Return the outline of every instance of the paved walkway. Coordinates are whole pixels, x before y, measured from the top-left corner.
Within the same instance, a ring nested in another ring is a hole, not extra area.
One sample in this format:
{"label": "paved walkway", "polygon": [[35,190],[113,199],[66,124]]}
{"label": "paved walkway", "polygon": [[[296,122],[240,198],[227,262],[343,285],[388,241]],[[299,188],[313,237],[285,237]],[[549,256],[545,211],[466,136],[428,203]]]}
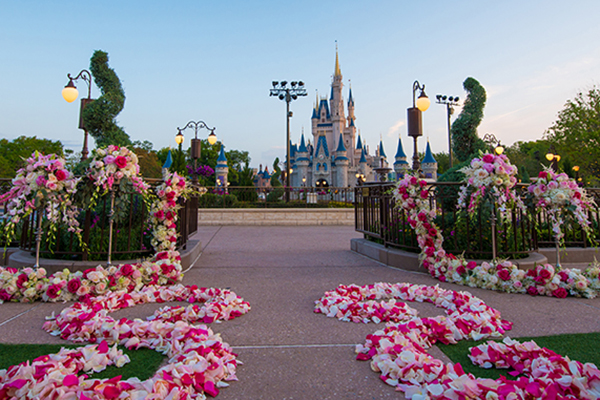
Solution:
{"label": "paved walkway", "polygon": [[[361,237],[350,227],[328,226],[284,227],[215,227],[201,227],[199,234],[204,247],[202,254],[185,276],[184,283],[229,288],[251,303],[252,309],[248,314],[231,321],[211,325],[213,330],[220,333],[225,341],[231,344],[243,363],[238,370],[238,380],[222,391],[217,399],[360,399],[403,398],[394,389],[381,382],[378,374],[371,371],[369,363],[355,360],[354,345],[363,342],[366,335],[375,331],[378,325],[345,323],[313,312],[314,301],[341,283],[362,285],[379,281],[416,283],[433,285],[441,283],[423,273],[415,273],[392,269],[350,251],[350,238]],[[463,287],[451,284],[441,284],[444,288],[469,291],[500,311],[505,319],[515,323],[510,337],[600,331],[600,299],[561,299],[508,294]],[[6,343],[66,343],[40,330],[46,315],[64,308],[64,304],[0,304],[0,341]],[[146,305],[115,313],[115,317],[142,317],[151,313],[156,305]],[[437,315],[441,312],[429,304],[411,304],[425,316]]]}

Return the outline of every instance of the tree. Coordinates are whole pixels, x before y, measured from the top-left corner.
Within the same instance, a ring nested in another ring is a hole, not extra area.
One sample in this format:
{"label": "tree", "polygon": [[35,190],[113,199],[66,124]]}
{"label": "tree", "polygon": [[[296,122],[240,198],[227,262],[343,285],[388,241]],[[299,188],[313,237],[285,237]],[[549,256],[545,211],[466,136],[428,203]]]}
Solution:
{"label": "tree", "polygon": [[126,146],[131,144],[129,136],[124,130],[115,123],[115,118],[122,110],[124,106],[125,94],[120,81],[114,70],[108,66],[108,53],[96,49],[90,61],[90,69],[96,84],[100,89],[102,94],[99,98],[87,105],[83,111],[83,117],[84,123],[88,131],[94,138],[97,146],[104,147],[110,144],[122,146]]}
{"label": "tree", "polygon": [[146,178],[162,178],[162,165],[156,153],[157,152],[138,147],[132,149],[137,156],[141,175]]}
{"label": "tree", "polygon": [[464,81],[463,86],[468,93],[462,109],[461,113],[452,125],[451,130],[454,154],[460,163],[469,160],[473,155],[477,155],[480,150],[485,150],[487,145],[478,137],[477,128],[480,124],[483,117],[483,110],[485,106],[486,98],[486,92],[479,82],[473,78],[469,77]]}
{"label": "tree", "polygon": [[573,100],[568,100],[563,108],[558,114],[558,118],[554,123],[545,133],[546,139],[555,145],[555,150],[562,158],[568,157],[581,168],[579,172],[585,182],[593,181],[597,184],[600,180],[600,89],[594,85],[587,93],[579,92]]}
{"label": "tree", "polygon": [[20,168],[24,166],[24,160],[30,157],[36,150],[44,154],[56,154],[62,157],[64,155],[62,142],[58,141],[54,141],[46,139],[40,139],[33,137],[21,136],[11,141],[4,139],[0,139],[0,177],[7,178],[12,178],[16,175],[16,171]]}

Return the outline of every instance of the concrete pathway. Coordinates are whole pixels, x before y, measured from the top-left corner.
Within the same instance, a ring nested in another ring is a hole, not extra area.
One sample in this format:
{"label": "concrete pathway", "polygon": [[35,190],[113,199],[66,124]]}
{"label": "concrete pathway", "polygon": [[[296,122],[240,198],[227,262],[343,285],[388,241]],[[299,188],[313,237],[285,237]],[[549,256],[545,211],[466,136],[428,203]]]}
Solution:
{"label": "concrete pathway", "polygon": [[[467,290],[501,312],[504,318],[515,323],[510,337],[545,335],[564,333],[600,331],[600,299],[561,299],[507,294],[441,283],[425,274],[393,269],[350,251],[350,238],[362,237],[350,227],[337,226],[259,227],[214,227],[200,227],[199,235],[204,247],[203,252],[191,269],[185,273],[184,283],[229,288],[250,302],[252,309],[249,313],[232,321],[212,324],[211,328],[233,347],[243,364],[238,369],[239,380],[221,391],[218,399],[372,399],[404,397],[379,380],[379,374],[371,371],[369,363],[355,360],[354,345],[364,342],[365,336],[384,325],[345,323],[313,312],[314,301],[339,284],[367,284],[381,281],[439,285],[454,290]],[[40,330],[46,315],[64,308],[64,304],[0,304],[0,341],[6,343],[65,343]],[[150,314],[156,305],[146,305],[114,313],[115,317],[142,317]],[[429,304],[410,304],[426,317],[442,313]],[[443,358],[439,350],[434,349],[434,356]]]}

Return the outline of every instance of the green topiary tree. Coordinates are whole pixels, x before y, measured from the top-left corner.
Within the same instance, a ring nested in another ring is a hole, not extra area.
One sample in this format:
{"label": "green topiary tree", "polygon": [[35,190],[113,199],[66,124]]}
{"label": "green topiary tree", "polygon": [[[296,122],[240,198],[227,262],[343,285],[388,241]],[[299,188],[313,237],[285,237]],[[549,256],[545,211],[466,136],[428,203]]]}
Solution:
{"label": "green topiary tree", "polygon": [[483,110],[485,106],[486,98],[486,94],[485,90],[478,81],[470,77],[464,81],[463,86],[468,93],[462,109],[461,113],[452,125],[451,132],[452,136],[454,156],[461,162],[467,161],[471,159],[473,155],[477,155],[480,150],[485,151],[487,147],[483,141],[478,137],[477,128],[480,124],[483,117]]}
{"label": "green topiary tree", "polygon": [[98,147],[103,147],[110,144],[122,146],[132,145],[129,136],[121,127],[115,123],[116,116],[122,111],[125,99],[125,95],[120,81],[114,70],[108,66],[108,53],[96,49],[90,61],[90,69],[96,84],[100,89],[102,94],[99,98],[87,105],[83,112],[84,123],[88,131],[94,138]]}

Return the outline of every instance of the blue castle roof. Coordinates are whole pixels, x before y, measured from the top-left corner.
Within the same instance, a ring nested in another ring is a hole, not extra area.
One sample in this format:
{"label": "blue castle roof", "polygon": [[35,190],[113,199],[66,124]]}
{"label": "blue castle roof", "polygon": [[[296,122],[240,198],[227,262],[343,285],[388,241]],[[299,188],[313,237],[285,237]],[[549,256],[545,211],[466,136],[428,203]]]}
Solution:
{"label": "blue castle roof", "polygon": [[337,156],[337,159],[344,160],[348,160],[348,156],[347,158],[345,154],[346,153],[346,149],[344,143],[343,136],[340,132],[340,135],[337,150],[336,148],[336,152],[341,152],[344,154],[340,156]]}
{"label": "blue castle roof", "polygon": [[318,139],[316,148],[315,155],[318,155],[320,152],[321,147],[324,151],[325,157],[329,157],[329,153],[327,144],[325,136],[321,135]]}
{"label": "blue castle roof", "polygon": [[362,163],[366,163],[367,161],[366,162],[365,152],[363,148],[361,152],[361,157],[359,162]]}
{"label": "blue castle roof", "polygon": [[313,107],[312,119],[319,118],[316,106],[314,109]]}
{"label": "blue castle roof", "polygon": [[300,153],[308,152],[308,150],[305,143],[304,134],[302,134],[299,148],[297,151]]}
{"label": "blue castle roof", "polygon": [[387,158],[387,154],[386,156],[383,146],[382,140],[380,140],[379,149],[380,157]]}
{"label": "blue castle roof", "polygon": [[227,160],[225,156],[224,149],[224,145],[222,145],[220,151],[217,161],[217,167],[221,166],[226,167],[227,167]]}
{"label": "blue castle roof", "polygon": [[422,163],[437,163],[432,154],[430,147],[430,143],[428,142],[427,144],[425,156],[423,160],[422,159]]}
{"label": "blue castle roof", "polygon": [[362,141],[359,133],[357,140],[357,144],[356,149],[361,150],[362,150],[363,146],[362,148]]}
{"label": "blue castle roof", "polygon": [[397,151],[395,157],[396,158],[405,158],[407,157],[403,149],[402,143],[400,138],[399,137]]}
{"label": "blue castle roof", "polygon": [[171,152],[170,148],[165,162],[162,168],[169,168],[171,167],[173,162]]}
{"label": "blue castle roof", "polygon": [[349,105],[354,105],[354,101],[352,95],[352,90],[350,87],[349,92],[348,106]]}
{"label": "blue castle roof", "polygon": [[324,108],[327,120],[331,118],[328,101],[326,99],[322,99],[319,105],[319,106],[316,117],[319,118],[321,114],[322,108]]}

